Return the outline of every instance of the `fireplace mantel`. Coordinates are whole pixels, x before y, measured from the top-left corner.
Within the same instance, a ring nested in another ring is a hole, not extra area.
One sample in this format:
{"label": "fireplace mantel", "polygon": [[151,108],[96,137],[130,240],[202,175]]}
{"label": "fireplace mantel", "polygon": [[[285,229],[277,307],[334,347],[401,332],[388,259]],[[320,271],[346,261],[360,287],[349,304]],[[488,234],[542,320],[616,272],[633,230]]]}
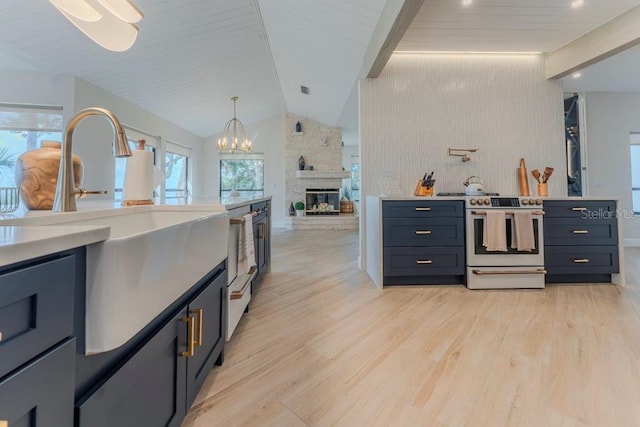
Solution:
{"label": "fireplace mantel", "polygon": [[303,170],[299,170],[295,172],[297,178],[306,179],[346,179],[351,177],[351,173],[347,171],[317,171]]}

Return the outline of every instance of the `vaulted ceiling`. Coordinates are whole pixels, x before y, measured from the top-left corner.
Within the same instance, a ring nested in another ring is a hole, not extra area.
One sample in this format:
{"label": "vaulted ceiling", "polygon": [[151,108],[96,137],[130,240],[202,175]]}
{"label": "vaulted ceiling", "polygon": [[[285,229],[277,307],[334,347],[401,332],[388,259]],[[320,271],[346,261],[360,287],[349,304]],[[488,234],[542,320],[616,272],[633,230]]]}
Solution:
{"label": "vaulted ceiling", "polygon": [[[401,0],[133,0],[144,13],[137,41],[129,51],[120,53],[106,51],[88,39],[74,27],[46,0],[1,0],[0,5],[0,67],[29,69],[78,76],[201,136],[218,133],[232,114],[231,96],[239,96],[238,117],[247,124],[287,111],[331,125],[339,124],[343,109],[352,120],[355,98],[352,90],[361,73],[374,33],[379,37],[381,18]],[[570,0],[474,0],[467,7],[460,0],[426,0],[397,46],[401,51],[552,51],[639,4],[636,0],[585,0],[584,8],[572,9]],[[309,87],[310,95],[301,94],[300,86]]]}

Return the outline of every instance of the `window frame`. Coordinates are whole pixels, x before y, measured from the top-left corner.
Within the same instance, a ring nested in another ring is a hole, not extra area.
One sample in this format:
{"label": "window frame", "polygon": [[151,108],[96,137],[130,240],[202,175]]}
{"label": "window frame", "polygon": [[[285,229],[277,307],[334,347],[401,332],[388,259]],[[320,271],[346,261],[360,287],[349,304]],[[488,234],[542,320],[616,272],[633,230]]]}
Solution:
{"label": "window frame", "polygon": [[265,164],[264,153],[255,153],[224,153],[220,154],[219,164],[218,189],[220,200],[223,200],[230,197],[230,193],[234,190],[233,188],[229,189],[223,187],[223,162],[228,161],[257,161],[261,162],[261,168],[260,168],[262,188],[248,189],[240,189],[236,188],[235,190],[239,192],[241,198],[243,193],[259,193],[250,195],[251,198],[260,197],[264,196],[265,188]]}
{"label": "window frame", "polygon": [[[191,148],[172,141],[167,141],[165,145],[164,155],[163,172],[165,176],[163,187],[163,196],[164,200],[178,200],[183,199],[186,201],[191,195],[192,164],[191,160],[192,152]],[[168,179],[167,174],[167,156],[171,154],[181,156],[185,158],[185,167],[184,165],[185,173],[185,189],[177,188],[167,188],[166,184]],[[168,196],[166,192],[178,192],[183,191],[185,195],[176,195]]]}

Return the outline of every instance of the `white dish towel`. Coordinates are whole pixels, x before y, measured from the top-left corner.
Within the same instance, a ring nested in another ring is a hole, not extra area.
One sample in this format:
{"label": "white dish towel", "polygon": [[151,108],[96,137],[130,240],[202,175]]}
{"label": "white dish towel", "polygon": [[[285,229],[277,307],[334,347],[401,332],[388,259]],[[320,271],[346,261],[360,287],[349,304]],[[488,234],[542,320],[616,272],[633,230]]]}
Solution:
{"label": "white dish towel", "polygon": [[250,213],[243,216],[244,221],[241,227],[241,230],[239,238],[238,251],[238,275],[249,273],[250,268],[256,265],[253,232],[253,217]]}
{"label": "white dish towel", "polygon": [[531,212],[523,211],[525,212],[515,212],[514,217],[511,223],[511,229],[512,235],[511,248],[515,248],[519,251],[527,251],[529,252],[535,249],[535,238],[533,226],[533,218]]}
{"label": "white dish towel", "polygon": [[491,210],[486,212],[486,218],[483,222],[483,245],[487,251],[498,252],[507,252],[506,225],[506,215],[505,211],[497,210]]}

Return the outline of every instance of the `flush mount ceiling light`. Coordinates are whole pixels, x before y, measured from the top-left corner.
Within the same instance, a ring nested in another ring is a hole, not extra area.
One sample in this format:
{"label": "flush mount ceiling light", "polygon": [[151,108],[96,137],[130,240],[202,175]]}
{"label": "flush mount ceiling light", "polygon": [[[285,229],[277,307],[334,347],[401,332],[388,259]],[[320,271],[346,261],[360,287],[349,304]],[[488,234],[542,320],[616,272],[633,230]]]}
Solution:
{"label": "flush mount ceiling light", "polygon": [[575,8],[579,8],[583,6],[584,4],[584,0],[573,0],[571,3],[571,7],[575,9]]}
{"label": "flush mount ceiling light", "polygon": [[245,129],[242,123],[236,118],[236,103],[239,98],[235,96],[231,98],[234,105],[234,117],[227,122],[224,128],[222,137],[217,140],[218,151],[222,153],[232,153],[243,152],[247,153],[251,151],[251,142],[247,137]]}
{"label": "flush mount ceiling light", "polygon": [[462,0],[462,5],[465,6],[470,6],[473,2],[473,0]]}
{"label": "flush mount ceiling light", "polygon": [[117,52],[127,51],[133,44],[138,36],[138,27],[133,24],[143,18],[143,13],[127,0],[49,0],[66,18],[88,37],[105,49]]}

